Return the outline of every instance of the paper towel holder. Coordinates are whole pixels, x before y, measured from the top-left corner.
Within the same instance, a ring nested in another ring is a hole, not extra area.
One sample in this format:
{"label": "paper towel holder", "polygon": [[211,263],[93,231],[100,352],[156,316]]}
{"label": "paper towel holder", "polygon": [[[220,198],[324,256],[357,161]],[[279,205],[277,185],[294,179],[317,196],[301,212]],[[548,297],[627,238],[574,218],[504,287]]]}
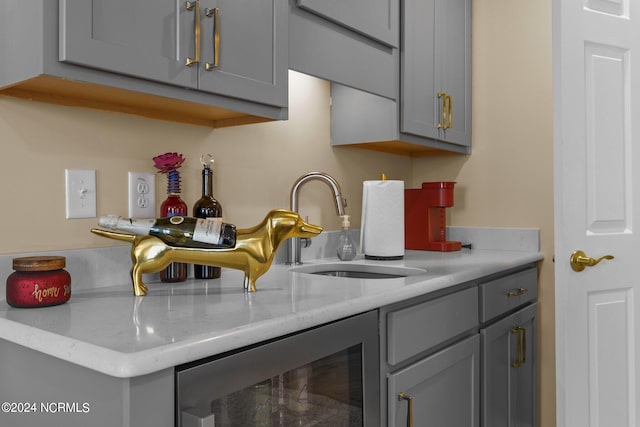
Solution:
{"label": "paper towel holder", "polygon": [[[363,181],[363,197],[360,246],[365,258],[369,260],[386,261],[400,260],[404,258],[405,247],[404,240],[404,180],[388,180],[385,174],[381,173],[381,180]],[[371,194],[378,194],[377,203],[371,204]],[[371,220],[372,211],[379,220]],[[380,199],[380,191],[386,195]],[[397,221],[391,220],[395,218]]]}

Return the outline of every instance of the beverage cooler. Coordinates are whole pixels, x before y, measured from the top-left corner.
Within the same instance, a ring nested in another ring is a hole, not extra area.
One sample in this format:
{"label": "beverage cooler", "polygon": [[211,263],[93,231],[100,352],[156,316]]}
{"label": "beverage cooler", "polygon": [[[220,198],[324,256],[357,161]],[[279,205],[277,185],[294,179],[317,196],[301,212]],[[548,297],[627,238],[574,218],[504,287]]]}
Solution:
{"label": "beverage cooler", "polygon": [[379,426],[380,391],[378,349],[378,322],[376,310],[235,352],[181,366],[176,369],[176,427],[230,427],[253,426],[268,427],[315,426],[348,427],[363,426],[372,427]]}

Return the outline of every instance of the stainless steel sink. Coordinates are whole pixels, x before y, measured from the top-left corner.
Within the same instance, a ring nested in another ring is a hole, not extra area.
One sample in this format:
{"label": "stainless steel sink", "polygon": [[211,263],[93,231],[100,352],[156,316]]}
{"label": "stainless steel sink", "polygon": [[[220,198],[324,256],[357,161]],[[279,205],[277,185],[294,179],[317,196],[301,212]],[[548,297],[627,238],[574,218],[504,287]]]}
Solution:
{"label": "stainless steel sink", "polygon": [[291,272],[303,273],[329,276],[345,278],[368,279],[388,279],[419,275],[427,273],[425,269],[400,266],[388,266],[376,264],[342,263],[329,263],[325,264],[308,264],[291,268]]}

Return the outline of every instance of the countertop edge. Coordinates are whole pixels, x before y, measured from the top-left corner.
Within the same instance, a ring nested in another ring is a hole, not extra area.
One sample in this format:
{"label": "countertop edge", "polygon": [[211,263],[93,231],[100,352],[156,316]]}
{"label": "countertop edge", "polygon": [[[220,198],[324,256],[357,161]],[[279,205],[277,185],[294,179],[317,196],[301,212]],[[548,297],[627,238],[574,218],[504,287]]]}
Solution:
{"label": "countertop edge", "polygon": [[[0,319],[7,327],[3,328],[0,338],[66,361],[113,377],[124,378],[131,378],[156,372],[189,362],[279,337],[305,329],[314,327],[453,286],[538,262],[544,259],[541,252],[522,252],[513,257],[510,262],[496,262],[485,265],[481,264],[471,266],[458,272],[435,277],[430,277],[395,291],[360,297],[354,300],[339,302],[327,307],[321,307],[253,324],[230,329],[223,334],[201,334],[182,341],[179,346],[168,344],[131,353],[121,352],[43,330],[7,319]],[[262,338],[256,340],[256,335]],[[57,345],[51,346],[52,341]]]}

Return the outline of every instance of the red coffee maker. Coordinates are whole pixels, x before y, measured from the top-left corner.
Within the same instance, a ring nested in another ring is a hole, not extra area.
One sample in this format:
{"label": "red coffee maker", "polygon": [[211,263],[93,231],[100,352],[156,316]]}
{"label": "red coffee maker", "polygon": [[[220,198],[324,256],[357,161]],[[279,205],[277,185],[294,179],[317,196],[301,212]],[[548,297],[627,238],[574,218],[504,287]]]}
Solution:
{"label": "red coffee maker", "polygon": [[455,182],[425,182],[420,189],[405,189],[405,249],[440,251],[456,251],[461,249],[461,242],[451,241],[446,241],[446,207],[453,207]]}

